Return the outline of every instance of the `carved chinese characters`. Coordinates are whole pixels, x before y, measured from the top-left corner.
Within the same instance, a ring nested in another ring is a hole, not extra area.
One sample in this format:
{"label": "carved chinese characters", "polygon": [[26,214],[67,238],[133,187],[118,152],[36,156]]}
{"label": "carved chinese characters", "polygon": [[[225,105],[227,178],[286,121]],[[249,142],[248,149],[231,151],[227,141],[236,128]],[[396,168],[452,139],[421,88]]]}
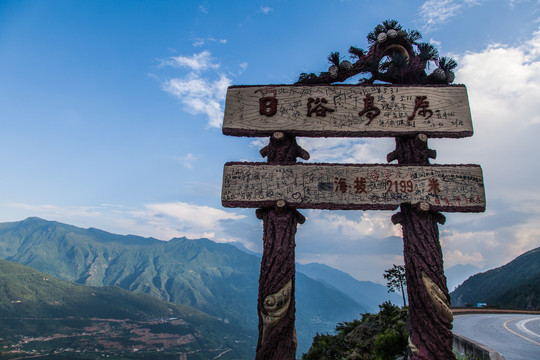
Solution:
{"label": "carved chinese characters", "polygon": [[375,165],[298,164],[292,165],[269,165],[265,163],[229,163],[225,165],[223,181],[222,204],[227,207],[253,207],[268,206],[281,199],[298,208],[341,209],[396,209],[401,203],[428,203],[432,209],[443,211],[484,211],[485,205],[484,188],[481,167],[474,165],[441,165],[421,166]]}
{"label": "carved chinese characters", "polygon": [[372,121],[375,117],[379,116],[380,112],[379,108],[374,106],[374,98],[371,94],[367,94],[363,100],[364,102],[364,108],[360,111],[358,115],[363,117],[364,113],[369,120],[366,124],[366,126],[370,125]]}
{"label": "carved chinese characters", "polygon": [[391,137],[415,133],[423,133],[433,137],[459,138],[472,135],[472,125],[466,88],[458,85],[450,86],[356,85],[311,86],[301,85],[291,86],[277,85],[275,86],[235,86],[228,88],[223,129],[224,134],[242,136],[269,136],[275,131],[285,131],[296,136],[355,137],[369,136],[376,137]]}

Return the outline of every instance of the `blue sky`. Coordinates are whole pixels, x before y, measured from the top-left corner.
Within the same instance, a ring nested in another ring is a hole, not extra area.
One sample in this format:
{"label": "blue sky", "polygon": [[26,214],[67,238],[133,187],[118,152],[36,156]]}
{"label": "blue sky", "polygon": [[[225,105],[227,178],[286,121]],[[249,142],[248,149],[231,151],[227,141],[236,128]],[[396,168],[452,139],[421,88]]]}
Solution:
{"label": "blue sky", "polygon": [[[439,154],[434,163],[475,163],[483,166],[488,207],[485,214],[447,214],[447,223],[440,227],[445,265],[471,264],[484,269],[501,265],[527,250],[540,246],[540,191],[537,186],[540,170],[537,154],[540,131],[540,1],[532,0],[325,1],[321,0],[297,1],[0,1],[0,221],[19,221],[31,215],[84,227],[95,227],[116,233],[156,237],[165,241],[176,236],[205,237],[222,242],[238,241],[254,251],[261,250],[262,226],[252,209],[225,209],[220,205],[221,173],[226,161],[264,161],[258,153],[265,139],[225,137],[220,130],[226,89],[228,85],[289,84],[296,81],[300,73],[326,71],[330,52],[339,51],[345,59],[350,45],[367,49],[366,35],[385,19],[397,19],[404,28],[420,30],[424,41],[434,43],[441,54],[458,60],[455,82],[467,85],[475,133],[473,138],[429,141]],[[390,224],[392,212],[332,211],[302,210],[308,219],[297,232],[297,259],[302,262],[322,262],[348,272],[359,279],[383,282],[382,271],[402,261],[401,227]],[[385,163],[386,154],[394,149],[394,139],[299,139],[315,162]]]}

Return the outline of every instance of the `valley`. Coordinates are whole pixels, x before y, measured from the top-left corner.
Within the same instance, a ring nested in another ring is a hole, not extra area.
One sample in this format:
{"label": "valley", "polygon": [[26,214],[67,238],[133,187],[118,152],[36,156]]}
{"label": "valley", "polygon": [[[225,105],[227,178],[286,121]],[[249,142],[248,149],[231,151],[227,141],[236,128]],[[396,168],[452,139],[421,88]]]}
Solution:
{"label": "valley", "polygon": [[36,358],[53,355],[80,358],[95,358],[96,355],[106,357],[117,357],[142,358],[182,358],[199,359],[213,358],[218,355],[233,354],[238,357],[243,352],[238,349],[245,340],[236,340],[231,342],[231,346],[213,344],[207,340],[199,333],[192,334],[184,320],[175,318],[163,319],[155,319],[144,321],[135,321],[131,319],[113,319],[35,318],[4,318],[0,320],[18,324],[22,327],[24,322],[48,322],[47,326],[57,329],[48,336],[30,336],[17,334],[4,337],[0,339],[0,353],[3,358],[11,359],[32,357]]}

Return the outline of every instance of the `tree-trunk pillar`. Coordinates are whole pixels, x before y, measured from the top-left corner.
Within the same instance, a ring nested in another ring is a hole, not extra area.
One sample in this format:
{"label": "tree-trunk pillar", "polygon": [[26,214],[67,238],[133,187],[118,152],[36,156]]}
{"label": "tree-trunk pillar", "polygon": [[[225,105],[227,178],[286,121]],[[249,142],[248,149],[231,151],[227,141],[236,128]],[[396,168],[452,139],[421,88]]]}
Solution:
{"label": "tree-trunk pillar", "polygon": [[[298,223],[302,223],[306,220],[295,208],[289,207],[284,200],[278,200],[274,207],[256,210],[257,217],[263,221],[263,253],[259,281],[259,291],[257,308],[259,319],[259,335],[255,360],[294,360],[296,356],[297,343],[295,325],[295,235]],[[272,134],[269,145],[261,150],[261,155],[268,158],[268,163],[277,164],[288,164],[295,163],[298,156],[308,160],[309,154],[298,146],[294,136],[289,136],[280,132]]]}
{"label": "tree-trunk pillar", "polygon": [[[442,214],[432,211],[427,203],[414,204],[401,204],[401,212],[393,216],[392,221],[401,224],[403,229],[404,253],[409,309],[410,359],[417,360],[446,360],[455,359],[452,349],[452,323],[453,317],[450,307],[450,298],[447,287],[444,272],[442,251],[439,240],[438,222],[443,224],[445,220]],[[424,165],[429,164],[429,158],[435,158],[435,152],[427,148],[427,138],[424,134],[416,137],[404,137],[396,138],[396,150],[389,155],[388,161],[397,159],[400,164],[415,165]]]}

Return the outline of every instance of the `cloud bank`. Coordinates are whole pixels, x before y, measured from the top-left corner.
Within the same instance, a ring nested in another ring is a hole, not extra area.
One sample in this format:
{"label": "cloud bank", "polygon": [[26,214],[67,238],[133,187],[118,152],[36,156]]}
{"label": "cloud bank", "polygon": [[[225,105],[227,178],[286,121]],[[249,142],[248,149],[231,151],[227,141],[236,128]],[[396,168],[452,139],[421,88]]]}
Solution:
{"label": "cloud bank", "polygon": [[441,233],[445,252],[445,260],[449,265],[466,264],[491,267],[503,264],[530,249],[540,246],[540,192],[534,180],[540,176],[540,170],[536,157],[540,132],[540,103],[537,98],[540,91],[540,31],[535,31],[527,42],[513,46],[494,44],[479,52],[470,52],[456,58],[460,66],[456,73],[456,81],[467,85],[475,134],[472,138],[459,140],[459,144],[450,140],[438,140],[433,147],[438,151],[438,161],[447,163],[474,162],[482,165],[486,185],[487,213],[474,217],[454,214],[448,216],[449,224],[445,225]]}

